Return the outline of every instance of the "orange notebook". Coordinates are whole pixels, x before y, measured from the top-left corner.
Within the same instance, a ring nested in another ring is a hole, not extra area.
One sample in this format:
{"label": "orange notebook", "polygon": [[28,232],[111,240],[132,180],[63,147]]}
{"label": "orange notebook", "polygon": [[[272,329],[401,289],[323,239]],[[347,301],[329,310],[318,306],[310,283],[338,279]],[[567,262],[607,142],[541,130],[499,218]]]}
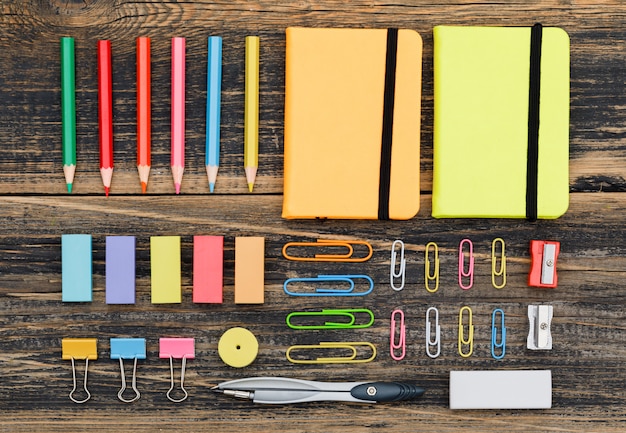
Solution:
{"label": "orange notebook", "polygon": [[420,126],[422,39],[414,30],[302,28],[286,29],[286,69],[284,155],[284,195],[282,216],[289,219],[306,218],[370,219],[410,219],[419,211]]}

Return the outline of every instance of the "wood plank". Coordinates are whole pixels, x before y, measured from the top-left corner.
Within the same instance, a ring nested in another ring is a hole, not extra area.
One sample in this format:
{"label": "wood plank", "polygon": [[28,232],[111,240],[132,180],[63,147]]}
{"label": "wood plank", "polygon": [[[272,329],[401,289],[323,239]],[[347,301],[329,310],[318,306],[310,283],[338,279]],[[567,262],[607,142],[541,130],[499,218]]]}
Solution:
{"label": "wood plank", "polygon": [[[33,13],[18,2],[3,24],[7,37],[0,40],[0,53],[4,53],[6,68],[0,81],[5,91],[0,112],[0,133],[6,140],[0,151],[4,166],[0,178],[0,194],[15,193],[38,194],[62,194],[65,188],[61,172],[58,37],[72,34],[76,39],[77,72],[78,166],[74,191],[78,194],[102,194],[98,163],[97,92],[95,45],[98,38],[111,38],[113,46],[115,165],[112,194],[138,194],[140,190],[135,164],[135,36],[146,35],[153,38],[153,168],[148,192],[152,194],[173,194],[169,164],[169,39],[177,34],[187,37],[187,161],[182,194],[206,194],[208,190],[204,168],[204,121],[206,90],[206,36],[217,32],[224,36],[224,72],[222,122],[222,153],[217,192],[240,194],[246,189],[243,173],[243,45],[246,34],[257,33],[261,36],[261,73],[260,166],[256,193],[282,193],[283,100],[284,96],[284,27],[291,25],[319,25],[321,15],[325,25],[368,27],[396,25],[416,29],[424,39],[424,50],[421,182],[424,193],[432,190],[432,25],[442,24],[527,25],[527,16],[563,27],[571,36],[571,163],[570,184],[572,191],[626,191],[626,136],[622,69],[626,56],[626,49],[618,42],[626,39],[626,26],[614,26],[620,20],[624,24],[624,4],[585,3],[575,7],[559,1],[513,2],[492,7],[487,2],[456,5],[453,17],[449,12],[455,1],[421,7],[404,5],[385,7],[367,2],[354,4],[349,10],[330,1],[310,6],[287,3],[271,7],[272,15],[264,3],[253,3],[243,9],[237,5],[153,3],[125,3],[119,8],[110,3],[62,2],[51,8],[42,6]],[[257,20],[258,13],[268,19]]]}
{"label": "wood plank", "polygon": [[[359,431],[364,425],[403,429],[407,422],[433,423],[433,431],[454,431],[460,423],[486,431],[500,431],[504,425],[515,424],[513,431],[548,429],[567,431],[594,431],[595,420],[586,413],[602,406],[602,431],[617,431],[625,409],[621,384],[615,377],[621,373],[626,338],[623,321],[626,296],[620,286],[626,275],[626,241],[613,230],[621,229],[626,196],[617,193],[573,194],[570,211],[561,219],[533,224],[512,220],[435,220],[429,217],[429,196],[423,196],[421,216],[411,221],[390,223],[358,221],[288,221],[279,219],[281,196],[217,196],[205,206],[203,197],[179,197],[175,207],[169,197],[0,197],[0,233],[2,241],[0,295],[4,300],[0,323],[4,338],[0,341],[0,372],[11,393],[0,394],[0,406],[8,410],[9,425],[36,426],[55,412],[65,416],[54,428],[83,428],[95,420],[101,427],[130,412],[115,397],[119,383],[118,363],[108,360],[108,337],[140,336],[148,339],[148,360],[140,362],[138,384],[144,396],[133,407],[133,418],[122,422],[148,431],[154,422],[200,429],[209,424],[233,428],[232,419],[240,419],[237,429],[254,432],[259,427],[294,431],[320,428]],[[206,388],[220,381],[244,376],[265,374],[269,370],[272,374],[323,380],[413,379],[430,389],[420,402],[371,408],[348,405],[352,418],[321,417],[338,411],[335,404],[317,404],[313,421],[305,406],[272,408],[272,420],[264,420],[267,412],[249,404],[211,395]],[[448,412],[447,407],[447,371],[468,368],[552,368],[554,376],[554,408],[535,416],[523,411],[502,411],[496,423],[480,412]],[[282,291],[282,283],[287,277],[359,271],[373,275],[377,289],[366,298],[341,301],[344,306],[372,308],[377,318],[373,327],[361,331],[300,333],[287,329],[283,322],[286,312],[304,308],[319,309],[327,306],[326,300],[289,298]],[[60,303],[60,233],[85,232],[94,234],[94,303],[72,305]],[[225,234],[225,304],[217,306],[191,304],[193,234]],[[104,241],[107,234],[137,235],[137,304],[128,307],[104,304]],[[150,300],[149,235],[170,234],[182,235],[183,301],[180,305],[151,305]],[[237,306],[233,304],[234,236],[266,235],[266,303],[261,306]],[[285,241],[333,237],[367,239],[375,246],[374,258],[362,265],[296,263],[283,260],[280,251]],[[375,342],[380,354],[369,366],[295,366],[284,360],[288,345],[349,338]],[[85,412],[75,413],[67,397],[72,382],[68,363],[60,360],[61,337],[99,337],[99,360],[91,363],[89,388],[93,396]],[[169,365],[157,357],[159,336],[195,336],[196,359],[188,363],[186,385],[191,399],[175,409],[164,395],[169,385]],[[560,282],[556,290],[526,288],[528,266],[528,241],[533,238],[557,239],[563,244],[558,266]],[[259,358],[244,370],[226,369],[216,354],[217,340],[226,329],[237,324],[251,329],[260,341]],[[531,303],[554,304],[553,351],[529,353],[525,346],[527,330],[526,306]],[[407,360],[394,363],[387,354],[389,314],[396,307],[404,308],[408,329]],[[406,241],[408,265],[407,287],[397,294],[388,287],[389,245],[397,237]],[[457,247],[462,236],[474,240],[476,256],[475,287],[464,293],[456,282]],[[428,305],[439,307],[442,324],[442,357],[433,361],[423,353],[423,316]],[[440,292],[429,296],[423,288],[423,247],[431,239],[440,245],[442,279]],[[476,330],[474,355],[466,361],[456,353],[458,309],[464,305],[472,306]],[[503,361],[494,361],[489,354],[490,313],[496,307],[505,308],[508,332],[507,355]],[[501,291],[490,287],[490,241],[500,235],[507,242],[507,287]],[[372,225],[387,226],[385,231],[372,230]]]}

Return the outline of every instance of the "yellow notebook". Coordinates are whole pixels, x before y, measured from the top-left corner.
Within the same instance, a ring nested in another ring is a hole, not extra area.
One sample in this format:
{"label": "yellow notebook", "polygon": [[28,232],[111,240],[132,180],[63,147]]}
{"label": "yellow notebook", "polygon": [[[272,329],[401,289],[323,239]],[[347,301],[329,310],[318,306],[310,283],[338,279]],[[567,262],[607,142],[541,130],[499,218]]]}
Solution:
{"label": "yellow notebook", "polygon": [[377,29],[287,28],[286,33],[286,66],[284,156],[284,196],[282,217],[287,218],[396,219],[410,219],[419,211],[419,164],[422,39],[413,30]]}
{"label": "yellow notebook", "polygon": [[567,211],[569,199],[569,36],[561,29],[537,25],[532,27],[468,27],[438,26],[434,28],[434,131],[432,216],[440,217],[557,218]]}

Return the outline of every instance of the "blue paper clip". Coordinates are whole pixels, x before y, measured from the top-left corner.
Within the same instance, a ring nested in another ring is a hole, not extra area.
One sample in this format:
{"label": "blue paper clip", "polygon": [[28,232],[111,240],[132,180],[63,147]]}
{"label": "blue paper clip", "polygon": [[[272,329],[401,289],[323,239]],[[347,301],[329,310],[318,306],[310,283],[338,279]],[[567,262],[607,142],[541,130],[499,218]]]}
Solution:
{"label": "blue paper clip", "polygon": [[[506,336],[505,319],[505,314],[502,309],[493,309],[492,315],[491,336],[491,354],[494,359],[502,359],[505,355]],[[498,334],[498,326],[496,323],[496,318],[499,312],[501,317],[499,326],[500,330],[500,343],[497,338]],[[501,353],[498,355],[496,355],[496,349],[500,349]]]}
{"label": "blue paper clip", "polygon": [[[110,341],[111,359],[119,359],[121,372],[121,388],[118,394],[118,398],[123,402],[128,403],[132,403],[140,398],[140,393],[136,386],[136,381],[137,359],[146,359],[146,340],[142,338],[111,338]],[[133,373],[131,385],[132,389],[135,393],[135,396],[131,399],[126,399],[122,396],[126,389],[126,383],[125,372],[123,363],[123,359],[130,359],[134,360]]]}
{"label": "blue paper clip", "polygon": [[[318,275],[317,277],[301,278],[290,278],[285,281],[283,287],[286,294],[293,296],[363,296],[372,292],[374,285],[373,279],[366,275]],[[294,292],[289,290],[288,285],[292,283],[300,283],[302,282],[319,282],[330,283],[335,282],[344,283],[348,283],[350,287],[346,289],[330,288],[315,288],[315,292],[312,293],[308,292]],[[369,289],[362,292],[354,292],[355,284],[355,279],[366,279],[369,283]]]}

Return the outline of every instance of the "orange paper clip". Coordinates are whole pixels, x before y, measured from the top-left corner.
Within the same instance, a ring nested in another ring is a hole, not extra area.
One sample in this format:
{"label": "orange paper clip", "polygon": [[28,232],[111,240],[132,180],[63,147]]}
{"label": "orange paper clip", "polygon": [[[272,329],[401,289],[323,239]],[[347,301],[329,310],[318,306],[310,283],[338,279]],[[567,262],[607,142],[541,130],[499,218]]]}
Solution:
{"label": "orange paper clip", "polygon": [[[318,240],[315,242],[290,242],[285,244],[282,250],[282,254],[286,259],[296,261],[308,261],[331,262],[364,262],[370,259],[374,253],[371,244],[365,241],[352,240],[348,241],[334,240]],[[294,248],[299,247],[306,250],[308,248],[341,248],[346,250],[346,253],[332,254],[316,254],[313,256],[297,256],[289,255],[287,251],[289,247]],[[354,257],[354,245],[364,245],[368,250],[368,254],[363,257]]]}

